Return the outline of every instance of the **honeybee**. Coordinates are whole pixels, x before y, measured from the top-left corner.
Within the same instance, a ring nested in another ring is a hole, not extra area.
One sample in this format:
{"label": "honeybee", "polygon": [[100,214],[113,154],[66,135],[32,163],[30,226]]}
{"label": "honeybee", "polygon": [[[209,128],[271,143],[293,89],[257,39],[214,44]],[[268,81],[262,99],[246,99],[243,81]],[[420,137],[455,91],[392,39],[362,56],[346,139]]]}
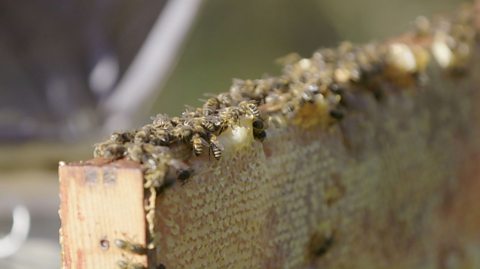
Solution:
{"label": "honeybee", "polygon": [[141,161],[144,165],[144,169],[146,167],[152,169],[157,169],[161,163],[159,163],[159,159],[165,157],[165,152],[170,150],[169,149],[169,148],[161,146],[157,146],[150,144],[142,144],[141,147],[142,152]]}
{"label": "honeybee", "polygon": [[142,143],[148,143],[149,141],[150,136],[151,132],[151,128],[144,126],[144,127],[136,132],[134,138],[134,142],[137,143],[141,144]]}
{"label": "honeybee", "polygon": [[215,127],[218,131],[218,134],[220,134],[222,133],[229,127],[230,123],[228,118],[224,118],[220,117],[214,120],[213,123]]}
{"label": "honeybee", "polygon": [[273,90],[281,92],[284,92],[288,90],[290,82],[289,81],[285,76],[280,77],[275,79],[273,79],[272,84],[271,86]]}
{"label": "honeybee", "polygon": [[320,93],[319,92],[319,88],[317,84],[309,84],[307,85],[305,90],[314,94]]}
{"label": "honeybee", "polygon": [[321,57],[325,63],[332,63],[336,61],[337,56],[337,52],[333,49],[328,48],[325,48],[318,50],[318,52],[321,56]]}
{"label": "honeybee", "polygon": [[217,109],[218,109],[220,104],[219,100],[215,97],[210,97],[212,98],[207,99],[204,105],[203,106],[203,114],[206,116],[214,114]]}
{"label": "honeybee", "polygon": [[243,110],[245,114],[252,116],[253,118],[257,118],[260,117],[260,113],[257,106],[255,101],[241,101],[238,106]]}
{"label": "honeybee", "polygon": [[210,151],[216,160],[218,160],[220,159],[222,155],[223,147],[220,143],[215,135],[211,135],[210,140]]}
{"label": "honeybee", "polygon": [[103,152],[102,157],[108,158],[111,159],[118,159],[123,157],[126,153],[126,149],[124,145],[118,144],[109,144],[105,149]]}
{"label": "honeybee", "polygon": [[254,99],[258,102],[257,104],[265,102],[265,98],[269,93],[272,89],[272,85],[274,84],[274,78],[265,78],[256,81],[256,86],[254,90]]}
{"label": "honeybee", "polygon": [[255,96],[254,92],[255,92],[256,83],[254,81],[250,80],[233,79],[233,84],[230,89],[230,93],[231,95],[234,100],[239,101],[245,98],[246,97],[252,100]]}
{"label": "honeybee", "polygon": [[[201,136],[206,136],[206,131],[214,131],[215,127],[212,123],[205,118],[206,117],[200,116],[202,117],[198,117],[192,118],[186,121],[185,124],[186,125],[190,127],[194,133],[199,133],[203,135]],[[214,116],[209,116],[212,117]]]}
{"label": "honeybee", "polygon": [[276,63],[282,66],[292,65],[293,64],[297,62],[301,59],[301,56],[297,53],[290,53],[288,54],[276,59],[275,62]]}
{"label": "honeybee", "polygon": [[223,109],[222,109],[219,114],[220,118],[226,119],[230,119],[232,123],[237,123],[241,115],[241,110],[237,107],[228,107]]}
{"label": "honeybee", "polygon": [[132,141],[133,137],[133,135],[129,132],[122,133],[116,132],[115,132],[111,135],[110,140],[114,142],[123,144],[128,142]]}
{"label": "honeybee", "polygon": [[170,142],[171,138],[169,133],[167,130],[161,129],[157,129],[150,137],[150,142],[155,145],[166,146],[168,146]]}
{"label": "honeybee", "polygon": [[367,73],[371,73],[373,70],[374,63],[370,57],[368,57],[367,53],[366,53],[364,48],[362,48],[355,53],[355,59],[359,67],[361,73],[363,74]]}
{"label": "honeybee", "polygon": [[160,137],[155,137],[150,140],[150,141],[153,145],[160,146],[168,146],[170,141],[170,135],[169,137],[168,133],[166,133],[159,136]]}
{"label": "honeybee", "polygon": [[172,136],[176,138],[177,140],[182,141],[188,141],[190,140],[193,133],[191,127],[187,125],[177,125],[172,131]]}
{"label": "honeybee", "polygon": [[234,78],[233,81],[232,85],[230,88],[230,96],[231,96],[233,100],[237,101],[237,102],[243,99],[243,91],[242,93],[243,80]]}
{"label": "honeybee", "polygon": [[232,98],[229,93],[219,93],[221,94],[217,95],[217,99],[219,100],[221,107],[227,107],[231,106],[233,101]]}
{"label": "honeybee", "polygon": [[202,115],[202,110],[200,109],[188,106],[186,106],[186,111],[182,112],[182,117],[187,119],[190,118],[198,117]]}
{"label": "honeybee", "polygon": [[[348,59],[343,61],[338,64],[333,74],[334,80],[339,83],[359,82],[361,78],[361,71],[359,66],[355,61],[355,59]],[[352,58],[356,57],[352,56]]]}
{"label": "honeybee", "polygon": [[296,102],[292,101],[287,101],[289,102],[285,103],[281,109],[281,111],[285,116],[290,117],[294,112],[297,106]]}
{"label": "honeybee", "polygon": [[180,125],[184,122],[183,121],[180,117],[172,117],[170,120],[171,124],[174,126]]}
{"label": "honeybee", "polygon": [[197,133],[195,133],[192,138],[192,142],[194,153],[197,156],[201,155],[203,152],[204,146],[207,144],[205,140]]}
{"label": "honeybee", "polygon": [[98,143],[94,145],[94,150],[93,155],[95,158],[100,157],[104,157],[105,151],[108,145],[112,144],[108,142],[101,142],[103,143]]}
{"label": "honeybee", "polygon": [[157,128],[169,128],[173,127],[171,122],[169,116],[165,114],[157,114],[156,116],[152,118],[153,122],[152,124]]}
{"label": "honeybee", "polygon": [[328,87],[331,92],[338,95],[342,96],[345,90],[345,88],[341,85],[337,83],[330,83]]}
{"label": "honeybee", "polygon": [[253,130],[253,134],[254,138],[258,139],[261,141],[263,141],[266,137],[265,127],[264,122],[261,118],[256,118],[252,123]]}
{"label": "honeybee", "polygon": [[205,118],[202,118],[200,122],[201,126],[202,126],[207,130],[210,132],[214,132],[218,129],[217,128],[213,122]]}
{"label": "honeybee", "polygon": [[254,138],[259,139],[257,140],[263,141],[266,137],[267,135],[265,130],[260,130],[254,129],[253,132]]}
{"label": "honeybee", "polygon": [[439,66],[452,72],[452,74],[461,74],[465,73],[468,64],[472,58],[471,56],[473,49],[474,35],[471,28],[460,24],[450,25],[452,29],[448,32],[437,32],[434,36],[434,41],[432,45],[432,53]]}
{"label": "honeybee", "polygon": [[139,244],[132,243],[128,241],[120,239],[115,239],[114,242],[115,246],[120,249],[126,251],[133,253],[133,254],[144,255],[146,254],[147,250],[146,248]]}
{"label": "honeybee", "polygon": [[389,45],[386,57],[387,66],[393,70],[392,72],[400,73],[400,75],[409,74],[414,74],[417,70],[417,63],[414,52],[413,53],[412,47],[406,44],[402,43],[395,43],[390,45]]}
{"label": "honeybee", "polygon": [[341,42],[337,49],[338,54],[341,56],[343,56],[350,53],[354,50],[354,46],[351,42],[345,41],[343,42]]}
{"label": "honeybee", "polygon": [[146,267],[139,263],[132,263],[124,260],[120,260],[118,261],[117,262],[117,267],[120,269],[147,269]]}
{"label": "honeybee", "polygon": [[301,102],[304,103],[314,103],[315,95],[316,94],[312,92],[307,90],[304,90],[301,95]]}
{"label": "honeybee", "polygon": [[424,37],[428,36],[431,32],[431,25],[429,20],[424,16],[420,16],[416,18],[414,22],[414,32],[417,37]]}
{"label": "honeybee", "polygon": [[255,119],[252,123],[252,125],[253,129],[262,130],[264,129],[264,121],[262,119],[259,118]]}
{"label": "honeybee", "polygon": [[127,144],[127,157],[131,160],[137,162],[141,162],[143,155],[143,150],[141,146],[137,144],[129,143],[131,144]]}
{"label": "honeybee", "polygon": [[220,134],[226,130],[228,128],[238,123],[241,113],[241,111],[236,107],[229,107],[222,109],[219,113],[219,117],[216,122],[214,122],[215,125],[218,130],[218,134]]}
{"label": "honeybee", "polygon": [[262,108],[263,111],[269,112],[273,112],[281,110],[284,105],[291,97],[291,93],[282,93],[275,91],[265,98],[265,104]]}

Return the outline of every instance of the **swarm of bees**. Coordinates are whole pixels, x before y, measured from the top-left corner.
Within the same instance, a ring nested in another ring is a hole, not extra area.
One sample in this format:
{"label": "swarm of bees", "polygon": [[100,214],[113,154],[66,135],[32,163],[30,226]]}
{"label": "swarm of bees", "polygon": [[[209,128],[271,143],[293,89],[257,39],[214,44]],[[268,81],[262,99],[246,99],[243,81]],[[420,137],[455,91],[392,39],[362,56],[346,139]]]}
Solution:
{"label": "swarm of bees", "polygon": [[[334,49],[320,49],[313,53],[312,58],[302,58],[297,54],[288,55],[281,60],[283,71],[281,76],[250,80],[235,79],[228,92],[208,96],[203,105],[197,108],[188,107],[179,117],[170,117],[164,114],[159,114],[152,118],[152,122],[134,131],[114,133],[108,140],[95,146],[94,156],[115,160],[125,158],[138,162],[143,166],[146,189],[154,188],[160,190],[169,186],[177,180],[185,183],[194,171],[188,165],[189,158],[209,155],[209,159],[220,160],[224,154],[225,146],[220,139],[225,132],[247,122],[253,138],[261,142],[268,138],[268,128],[283,127],[289,124],[303,127],[318,126],[329,126],[343,119],[349,106],[347,95],[351,96],[357,90],[371,91],[376,97],[383,90],[393,88],[402,88],[421,85],[426,76],[426,71],[431,54],[440,67],[451,73],[465,71],[475,44],[476,32],[472,22],[473,18],[471,10],[465,8],[450,21],[442,19],[432,23],[424,17],[420,17],[415,21],[413,35],[406,39],[398,39],[380,44],[375,43],[359,46],[345,41]],[[120,268],[137,268],[123,264]],[[384,87],[385,82],[397,87]]]}
{"label": "swarm of bees", "polygon": [[445,19],[440,20],[439,27],[433,34],[432,53],[439,66],[447,70],[456,75],[466,73],[468,65],[471,60],[477,34],[472,22],[473,20],[473,13],[471,12],[471,8],[466,7],[448,21]]}
{"label": "swarm of bees", "polygon": [[[343,42],[335,49],[321,49],[315,52],[311,58],[302,58],[297,54],[287,56],[281,61],[284,66],[282,76],[251,80],[234,79],[228,92],[209,96],[199,108],[188,108],[178,117],[170,117],[164,114],[159,114],[152,118],[152,122],[135,131],[112,134],[109,140],[95,146],[94,156],[112,159],[127,158],[143,164],[147,180],[146,187],[152,186],[159,187],[166,183],[162,178],[169,175],[183,181],[187,179],[192,172],[184,162],[193,156],[207,155],[216,160],[221,160],[224,148],[219,138],[227,129],[236,127],[242,118],[249,119],[253,137],[261,142],[267,138],[267,128],[282,126],[291,123],[306,126],[319,123],[327,125],[343,119],[348,105],[343,98],[348,89],[364,89],[376,92],[385,80],[403,87],[418,84],[424,74],[430,59],[428,48],[403,42],[387,42],[383,44],[374,43],[358,46],[348,42]],[[469,58],[476,34],[471,22],[472,18],[471,11],[461,11],[451,22],[440,19],[435,25],[424,17],[420,17],[415,21],[413,35],[418,39],[433,37],[431,53],[442,68],[453,70],[463,70]]]}
{"label": "swarm of bees", "polygon": [[[190,109],[184,112],[181,117],[176,117],[170,118],[164,114],[160,114],[154,117],[152,122],[133,132],[118,133],[114,133],[108,141],[96,145],[94,153],[95,157],[102,157],[116,159],[126,157],[132,160],[142,163],[149,163],[148,154],[153,155],[159,155],[163,152],[167,152],[169,148],[181,145],[186,145],[191,148],[191,153],[196,156],[202,155],[203,153],[208,151],[216,160],[220,159],[222,155],[222,147],[219,143],[217,137],[221,135],[224,131],[237,125],[242,117],[249,118],[254,123],[253,136],[260,140],[265,139],[264,120],[259,112],[257,100],[246,100],[238,102],[237,105],[230,105],[232,100],[228,95],[222,94],[217,97],[212,97],[208,98],[202,108],[193,110]],[[187,154],[186,156],[180,156],[180,159],[187,159],[191,156]]]}

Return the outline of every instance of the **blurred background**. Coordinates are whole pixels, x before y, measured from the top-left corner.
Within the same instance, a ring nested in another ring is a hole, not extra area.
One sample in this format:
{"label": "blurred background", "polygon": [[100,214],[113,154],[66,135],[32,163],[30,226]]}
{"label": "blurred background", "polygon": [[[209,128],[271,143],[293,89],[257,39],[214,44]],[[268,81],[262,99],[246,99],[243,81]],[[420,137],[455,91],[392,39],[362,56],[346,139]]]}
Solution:
{"label": "blurred background", "polygon": [[[57,172],[58,162],[91,159],[93,144],[107,138],[112,131],[139,127],[150,120],[150,116],[158,113],[179,114],[186,105],[197,106],[204,93],[215,93],[228,90],[232,78],[258,78],[266,74],[279,75],[280,67],[274,63],[276,59],[294,51],[308,58],[316,48],[334,46],[343,39],[358,43],[387,38],[407,30],[418,15],[431,16],[452,11],[462,0],[360,0],[356,1],[322,0],[249,0],[235,1],[213,0],[142,0],[138,1],[116,0],[96,0],[74,1],[68,0],[24,1],[0,0],[0,268],[60,268]],[[13,208],[23,204],[28,210],[30,219],[24,214],[17,214],[15,226],[12,217]],[[29,230],[27,241],[23,242],[21,232]],[[15,237],[7,237],[13,224],[14,233],[20,233]],[[23,223],[31,223],[30,228],[26,227]]]}

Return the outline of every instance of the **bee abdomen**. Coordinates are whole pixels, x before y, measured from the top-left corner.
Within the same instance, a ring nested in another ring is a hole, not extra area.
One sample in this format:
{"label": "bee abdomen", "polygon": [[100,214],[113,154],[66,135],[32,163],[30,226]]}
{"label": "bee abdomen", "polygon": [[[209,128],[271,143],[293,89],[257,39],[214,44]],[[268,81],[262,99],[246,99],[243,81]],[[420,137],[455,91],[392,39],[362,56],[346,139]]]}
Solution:
{"label": "bee abdomen", "polygon": [[222,157],[222,151],[223,151],[222,147],[220,143],[217,139],[216,136],[212,135],[212,136],[210,139],[210,150],[215,159],[218,160]]}
{"label": "bee abdomen", "polygon": [[222,151],[217,145],[213,144],[212,145],[211,147],[213,155],[216,160],[219,160],[220,159],[222,155]]}
{"label": "bee abdomen", "polygon": [[141,255],[146,254],[146,248],[145,248],[139,244],[131,243],[121,239],[115,239],[114,244],[115,244],[117,248],[136,254]]}
{"label": "bee abdomen", "polygon": [[260,113],[256,104],[252,101],[244,101],[239,104],[239,106],[244,110],[244,114],[245,113],[252,116],[256,118],[260,117]]}
{"label": "bee abdomen", "polygon": [[266,134],[265,130],[255,130],[255,128],[253,132],[254,138],[255,138],[261,141],[262,141],[266,138],[267,134]]}
{"label": "bee abdomen", "polygon": [[201,138],[199,134],[195,134],[193,138],[192,139],[192,144],[195,155],[198,156],[202,154],[204,149],[204,143],[203,138]]}
{"label": "bee abdomen", "polygon": [[220,102],[219,101],[216,97],[212,97],[207,100],[203,106],[203,114],[206,116],[214,114],[215,112],[219,107]]}
{"label": "bee abdomen", "polygon": [[212,132],[216,131],[217,128],[216,127],[213,123],[207,120],[203,120],[201,123],[202,126],[207,130],[211,132]]}

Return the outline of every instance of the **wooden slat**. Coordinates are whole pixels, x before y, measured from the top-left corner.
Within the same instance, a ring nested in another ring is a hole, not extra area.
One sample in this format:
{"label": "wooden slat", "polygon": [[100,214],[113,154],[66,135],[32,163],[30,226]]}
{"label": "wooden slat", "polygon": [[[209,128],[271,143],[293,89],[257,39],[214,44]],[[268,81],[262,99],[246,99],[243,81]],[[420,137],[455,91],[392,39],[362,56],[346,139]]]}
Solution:
{"label": "wooden slat", "polygon": [[60,208],[59,213],[62,225],[60,235],[62,246],[62,267],[70,269],[103,269],[118,268],[116,264],[119,260],[126,260],[146,265],[147,259],[145,255],[133,255],[117,248],[114,243],[115,239],[126,239],[139,244],[145,245],[146,241],[145,215],[143,207],[143,185],[141,170],[134,163],[124,162],[110,164],[97,160],[96,162],[65,165],[60,165],[59,169],[60,181]]}

